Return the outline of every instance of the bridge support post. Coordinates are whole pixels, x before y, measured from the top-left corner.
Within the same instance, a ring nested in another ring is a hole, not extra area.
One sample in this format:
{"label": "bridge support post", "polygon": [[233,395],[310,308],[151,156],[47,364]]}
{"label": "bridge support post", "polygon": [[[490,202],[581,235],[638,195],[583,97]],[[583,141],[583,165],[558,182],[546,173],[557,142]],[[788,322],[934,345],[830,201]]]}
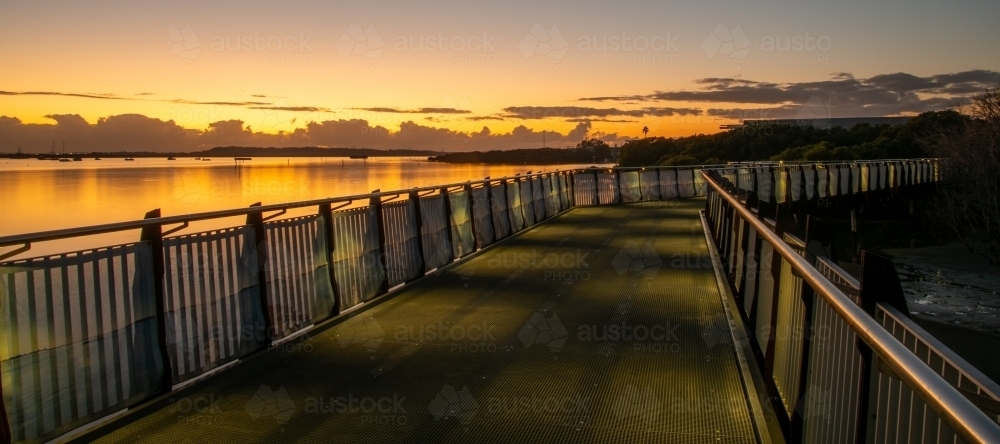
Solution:
{"label": "bridge support post", "polygon": [[[172,369],[167,346],[166,316],[164,279],[165,271],[162,231],[162,226],[156,226],[143,228],[140,237],[142,241],[149,242],[152,259],[153,281],[153,288],[155,300],[156,320],[158,339],[157,343],[163,364],[163,374],[161,380],[162,387],[161,392],[169,392],[172,388]],[[155,219],[161,217],[161,209],[154,209],[145,214],[145,219]],[[6,415],[2,418],[6,421]]]}

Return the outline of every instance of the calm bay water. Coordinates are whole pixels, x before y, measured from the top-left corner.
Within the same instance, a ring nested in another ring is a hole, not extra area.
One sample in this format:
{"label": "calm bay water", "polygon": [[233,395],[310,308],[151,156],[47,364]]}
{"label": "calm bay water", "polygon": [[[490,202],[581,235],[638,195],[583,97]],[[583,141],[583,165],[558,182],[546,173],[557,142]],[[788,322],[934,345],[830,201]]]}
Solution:
{"label": "calm bay water", "polygon": [[[591,165],[517,166],[456,165],[428,162],[421,158],[398,158],[355,160],[337,158],[253,159],[237,169],[232,158],[216,158],[211,161],[151,159],[128,161],[121,159],[106,159],[99,161],[88,158],[81,162],[0,159],[0,236],[141,219],[147,211],[158,208],[167,216],[245,207],[257,202],[265,205],[367,193],[375,189],[394,190],[514,175],[518,173],[563,170]],[[139,238],[138,230],[35,244],[30,251],[17,257],[32,257],[131,242]],[[239,225],[245,222],[243,217],[197,222],[179,233],[188,233]],[[291,211],[283,217],[316,213],[316,207]]]}

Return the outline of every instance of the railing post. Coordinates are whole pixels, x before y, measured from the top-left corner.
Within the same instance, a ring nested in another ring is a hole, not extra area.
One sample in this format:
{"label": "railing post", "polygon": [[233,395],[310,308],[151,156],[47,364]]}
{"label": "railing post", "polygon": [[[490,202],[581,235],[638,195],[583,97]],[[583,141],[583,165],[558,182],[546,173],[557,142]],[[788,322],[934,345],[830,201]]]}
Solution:
{"label": "railing post", "polygon": [[[153,287],[157,317],[158,346],[163,364],[163,374],[161,380],[162,392],[168,392],[172,390],[172,369],[167,344],[166,311],[164,280],[165,270],[164,255],[162,233],[162,227],[158,225],[150,227],[142,228],[140,237],[141,241],[149,242],[152,257]],[[153,219],[161,217],[161,209],[155,209],[146,213],[144,219]]]}
{"label": "railing post", "polygon": [[377,293],[378,296],[388,292],[389,274],[388,262],[386,254],[386,243],[385,224],[383,218],[382,203],[380,194],[380,188],[372,191],[373,196],[370,199],[369,205],[374,211],[378,236],[379,248],[379,261],[384,271],[383,280]]}
{"label": "railing post", "polygon": [[[785,411],[774,378],[775,356],[778,311],[780,302],[781,272],[782,256],[772,247],[770,270],[772,283],[771,294],[771,311],[767,328],[768,336],[764,352],[764,377],[765,387],[774,407],[781,410],[781,414],[776,415],[783,430],[788,437],[789,425],[788,412]],[[779,237],[783,235],[785,229],[775,219],[773,229],[774,233]],[[769,170],[764,174],[770,174]]]}
{"label": "railing post", "polygon": [[[527,220],[527,215],[526,206],[531,208],[532,212],[532,215],[534,215],[534,208],[530,196],[532,196],[532,189],[530,181],[526,179],[522,181],[515,178],[519,183],[518,194],[519,192],[519,198],[521,201],[521,209],[523,223],[523,227],[527,228],[528,225]],[[523,196],[524,194],[522,191],[526,185],[529,197],[528,203],[524,202]],[[534,218],[532,218],[532,225],[535,223]]]}
{"label": "railing post", "polygon": [[443,202],[446,220],[445,221],[447,229],[446,234],[448,240],[448,244],[451,249],[451,259],[453,262],[456,258],[454,253],[455,249],[454,242],[455,242],[452,229],[452,211],[448,189],[447,187],[442,187],[440,192],[443,197]]}
{"label": "railing post", "polygon": [[594,180],[594,206],[600,205],[599,179],[598,173],[596,170],[593,172]]}
{"label": "railing post", "polygon": [[334,267],[334,254],[336,246],[334,236],[334,227],[332,207],[330,203],[319,205],[319,211],[327,228],[326,235],[326,243],[329,277],[334,296],[334,305],[331,311],[331,316],[335,316],[339,314],[341,309],[341,299],[340,290],[336,278]]}
{"label": "railing post", "polygon": [[614,180],[613,187],[617,187],[618,191],[616,194],[617,201],[612,203],[620,203],[623,201],[622,196],[623,190],[621,184],[620,170],[618,168],[614,168]]}
{"label": "railing post", "polygon": [[415,190],[409,192],[408,199],[413,202],[415,219],[415,225],[418,255],[421,263],[419,268],[424,271],[413,279],[411,281],[421,278],[427,270],[426,261],[424,258],[424,249],[422,227],[422,217],[419,193]]}
{"label": "railing post", "polygon": [[466,201],[468,206],[470,225],[474,243],[474,247],[473,251],[477,251],[482,247],[476,234],[475,209],[475,200],[472,196],[472,189],[470,184],[466,184],[463,188],[466,194]]}
{"label": "railing post", "polygon": [[496,225],[497,216],[494,212],[494,202],[495,198],[493,188],[489,182],[490,176],[486,176],[484,186],[486,194],[486,204],[488,208],[489,219],[490,223],[493,227],[493,243],[500,239],[498,227]]}
{"label": "railing post", "polygon": [[[886,258],[862,250],[861,254],[860,305],[868,314],[875,316],[877,302],[885,302],[909,316],[903,293],[893,264]],[[856,341],[856,346],[862,359],[862,365],[858,411],[858,424],[856,442],[868,442],[869,433],[868,426],[869,420],[876,419],[868,415],[870,406],[869,402],[875,358],[871,347],[859,338]]]}
{"label": "railing post", "polygon": [[575,172],[565,172],[566,186],[568,191],[565,210],[576,206],[575,191]]}
{"label": "railing post", "polygon": [[[808,388],[809,360],[812,348],[812,321],[815,309],[815,290],[803,280],[801,284],[800,296],[804,306],[802,333],[802,347],[801,360],[798,366],[799,370],[799,384],[797,392],[799,397],[791,415],[791,432],[790,437],[794,441],[803,439],[804,429],[804,405]],[[835,263],[836,258],[833,250],[833,229],[825,220],[808,215],[806,221],[804,256],[807,262],[814,265],[817,257],[826,257]]]}
{"label": "railing post", "polygon": [[[265,336],[261,348],[268,348],[271,344],[273,333],[273,321],[268,303],[267,268],[266,264],[267,260],[266,235],[266,231],[263,220],[263,215],[261,212],[247,213],[246,224],[251,226],[253,230],[256,243],[255,249],[257,257],[258,284],[260,299],[259,303],[261,308],[264,325]],[[258,202],[249,207],[258,207],[262,204]]]}

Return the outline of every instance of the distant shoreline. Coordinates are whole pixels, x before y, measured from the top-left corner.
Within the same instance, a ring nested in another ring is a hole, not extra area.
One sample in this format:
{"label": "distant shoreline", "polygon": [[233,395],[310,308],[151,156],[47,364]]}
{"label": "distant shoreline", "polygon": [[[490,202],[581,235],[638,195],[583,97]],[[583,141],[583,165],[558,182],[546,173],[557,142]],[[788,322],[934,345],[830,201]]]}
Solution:
{"label": "distant shoreline", "polygon": [[75,157],[88,158],[160,158],[173,157],[177,158],[216,157],[220,158],[235,157],[285,158],[316,157],[427,157],[443,154],[439,151],[399,149],[385,150],[362,148],[291,147],[287,148],[262,147],[215,147],[207,150],[194,152],[91,152],[57,153],[0,153],[0,158],[13,159],[58,158],[71,158]]}

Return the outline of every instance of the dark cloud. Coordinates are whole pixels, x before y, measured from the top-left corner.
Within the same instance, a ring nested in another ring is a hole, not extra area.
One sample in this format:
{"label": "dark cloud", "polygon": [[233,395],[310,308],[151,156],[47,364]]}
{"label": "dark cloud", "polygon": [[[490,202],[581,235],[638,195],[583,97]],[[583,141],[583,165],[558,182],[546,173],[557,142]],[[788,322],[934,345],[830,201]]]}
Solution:
{"label": "dark cloud", "polygon": [[403,109],[387,107],[371,107],[367,108],[351,108],[355,110],[374,112],[387,113],[414,114],[470,114],[472,111],[446,107],[429,107],[413,109]]}
{"label": "dark cloud", "polygon": [[318,107],[298,106],[250,106],[249,109],[270,110],[282,111],[301,112],[333,112],[327,108]]}
{"label": "dark cloud", "polygon": [[[0,116],[0,151],[13,152],[20,146],[27,152],[48,152],[53,140],[67,141],[67,150],[79,152],[104,151],[142,151],[179,152],[200,150],[218,146],[269,146],[278,147],[301,146],[360,147],[382,149],[404,148],[455,151],[525,148],[541,146],[543,138],[542,131],[519,126],[507,133],[495,133],[485,126],[478,131],[464,132],[422,125],[411,121],[403,122],[397,132],[361,119],[345,119],[309,122],[304,127],[288,132],[276,134],[257,132],[241,120],[214,121],[204,130],[185,129],[172,121],[164,121],[135,114],[112,116],[90,123],[78,115],[53,114],[47,117],[55,123],[25,124],[15,117]],[[550,146],[572,146],[591,134],[592,122],[580,122],[566,134],[546,130],[544,137]],[[630,139],[613,134],[599,136],[610,142],[622,142]]]}
{"label": "dark cloud", "polygon": [[565,120],[568,122],[596,122],[619,123],[630,123],[635,122],[634,120],[618,119],[593,118],[592,118],[571,118]]}
{"label": "dark cloud", "polygon": [[181,99],[174,99],[167,102],[180,104],[201,105],[239,106],[249,107],[272,105],[272,102],[240,101],[242,102],[217,101],[196,101]]}
{"label": "dark cloud", "polygon": [[607,108],[599,108],[568,106],[563,107],[541,106],[521,106],[503,108],[505,118],[530,120],[534,119],[557,118],[592,120],[586,118],[605,118],[615,116],[627,116],[631,117],[654,116],[658,117],[680,115],[700,115],[702,110],[695,108],[680,108],[650,107],[631,109]]}
{"label": "dark cloud", "polygon": [[465,120],[476,121],[492,120],[499,121],[505,121],[506,119],[501,116],[470,116],[465,118],[467,119]]}
{"label": "dark cloud", "polygon": [[78,93],[65,93],[59,92],[37,91],[20,92],[0,91],[0,95],[15,96],[59,96],[96,99],[115,100],[136,100],[134,99],[125,98],[110,94]]}
{"label": "dark cloud", "polygon": [[[712,103],[729,103],[763,105],[755,108],[742,108],[724,111],[728,113],[758,112],[760,108],[765,108],[777,118],[787,118],[807,102],[818,100],[828,105],[832,114],[839,117],[892,115],[942,109],[969,95],[1000,86],[1000,72],[985,70],[975,70],[956,73],[934,75],[922,77],[906,73],[885,74],[859,79],[848,73],[834,73],[830,80],[810,82],[774,83],[732,78],[704,78],[693,82],[700,87],[694,90],[660,91],[644,95],[586,97],[578,100],[599,102],[616,101],[670,101]],[[722,111],[710,110],[709,116]]]}

